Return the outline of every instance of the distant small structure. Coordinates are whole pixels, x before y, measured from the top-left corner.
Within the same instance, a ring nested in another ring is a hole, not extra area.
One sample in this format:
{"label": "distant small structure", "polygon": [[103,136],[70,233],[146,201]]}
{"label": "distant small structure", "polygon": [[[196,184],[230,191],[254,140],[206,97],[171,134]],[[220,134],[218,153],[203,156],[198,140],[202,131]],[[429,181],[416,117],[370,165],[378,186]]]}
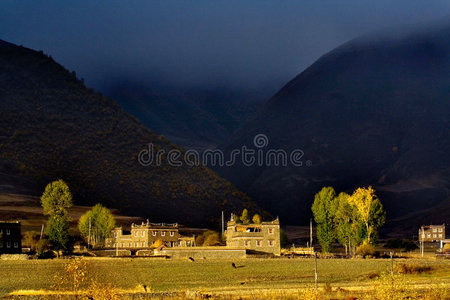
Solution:
{"label": "distant small structure", "polygon": [[14,254],[21,253],[22,249],[21,238],[21,225],[20,221],[0,221],[0,254]]}
{"label": "distant small structure", "polygon": [[436,242],[440,242],[446,238],[445,229],[445,224],[441,224],[443,225],[423,225],[419,230],[419,242],[424,243],[422,242],[429,243]]}
{"label": "distant small structure", "polygon": [[160,241],[163,243],[157,246],[172,247],[182,246],[187,247],[194,246],[195,241],[194,237],[182,237],[179,233],[179,228],[178,223],[166,224],[168,223],[150,223],[148,219],[146,223],[142,222],[142,224],[131,224],[131,231],[127,233],[123,231],[122,227],[117,227],[112,230],[112,237],[105,240],[105,245],[107,248],[128,249],[135,249],[150,248],[156,241]]}
{"label": "distant small structure", "polygon": [[[450,239],[443,239],[445,240],[441,240],[440,243],[440,248],[441,252],[444,252],[444,248],[446,244],[450,244]],[[447,252],[450,254],[450,251]]]}
{"label": "distant small structure", "polygon": [[280,224],[278,218],[269,222],[262,222],[259,224],[242,224],[236,222],[237,218],[233,213],[230,220],[227,223],[227,228],[225,232],[227,247],[231,248],[251,250],[257,252],[269,253],[278,256],[281,254],[280,236]]}

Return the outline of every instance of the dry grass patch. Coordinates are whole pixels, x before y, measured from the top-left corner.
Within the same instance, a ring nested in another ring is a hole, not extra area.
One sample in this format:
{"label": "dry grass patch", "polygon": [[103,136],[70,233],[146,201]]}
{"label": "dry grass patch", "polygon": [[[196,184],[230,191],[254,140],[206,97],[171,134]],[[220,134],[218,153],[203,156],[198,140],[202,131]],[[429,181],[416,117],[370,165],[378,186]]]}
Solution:
{"label": "dry grass patch", "polygon": [[431,266],[417,265],[405,263],[402,263],[394,266],[394,272],[398,273],[399,274],[414,274],[431,273],[433,269]]}

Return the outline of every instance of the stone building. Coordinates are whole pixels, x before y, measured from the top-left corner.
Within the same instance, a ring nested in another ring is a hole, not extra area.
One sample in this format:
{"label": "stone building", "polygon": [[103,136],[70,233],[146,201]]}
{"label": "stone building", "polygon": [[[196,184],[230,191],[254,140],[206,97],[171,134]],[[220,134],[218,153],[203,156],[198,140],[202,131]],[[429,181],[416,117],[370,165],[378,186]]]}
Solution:
{"label": "stone building", "polygon": [[148,248],[152,246],[155,242],[159,240],[167,247],[175,247],[180,245],[187,246],[193,246],[194,237],[181,237],[179,233],[178,223],[169,224],[163,223],[150,223],[147,219],[147,223],[137,224],[132,224],[130,233],[123,231],[122,227],[117,227],[112,230],[112,237],[105,240],[105,246],[108,248],[131,249]]}
{"label": "stone building", "polygon": [[422,242],[440,242],[440,241],[445,239],[446,235],[445,234],[445,224],[441,224],[443,225],[423,225],[419,230],[419,241]]}
{"label": "stone building", "polygon": [[20,221],[0,221],[0,254],[5,253],[21,253],[22,246],[21,243],[21,225]]}
{"label": "stone building", "polygon": [[250,250],[257,252],[270,253],[278,256],[281,254],[280,235],[280,224],[278,218],[270,222],[262,222],[259,224],[240,224],[235,221],[236,217],[232,214],[231,220],[227,222],[227,228],[225,234],[227,247],[232,248]]}

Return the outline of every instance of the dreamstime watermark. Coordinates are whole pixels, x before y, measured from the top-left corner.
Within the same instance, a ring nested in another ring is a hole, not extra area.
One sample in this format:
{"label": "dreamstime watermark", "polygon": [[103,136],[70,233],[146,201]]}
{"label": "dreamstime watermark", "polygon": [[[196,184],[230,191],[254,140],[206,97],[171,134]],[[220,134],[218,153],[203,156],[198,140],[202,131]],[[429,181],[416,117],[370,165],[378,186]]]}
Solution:
{"label": "dreamstime watermark", "polygon": [[171,166],[180,167],[184,165],[191,166],[196,166],[203,165],[213,167],[229,167],[241,162],[245,166],[293,166],[297,167],[306,166],[312,166],[311,160],[304,160],[304,151],[300,149],[295,149],[288,151],[281,149],[273,149],[267,148],[269,141],[268,137],[264,134],[257,134],[253,139],[254,148],[250,148],[244,145],[239,149],[233,149],[226,155],[221,149],[207,149],[202,152],[191,149],[184,151],[176,149],[172,149],[168,151],[155,147],[153,143],[148,143],[148,148],[141,151],[138,156],[139,163],[143,166],[149,166],[151,165],[160,166],[166,162]]}

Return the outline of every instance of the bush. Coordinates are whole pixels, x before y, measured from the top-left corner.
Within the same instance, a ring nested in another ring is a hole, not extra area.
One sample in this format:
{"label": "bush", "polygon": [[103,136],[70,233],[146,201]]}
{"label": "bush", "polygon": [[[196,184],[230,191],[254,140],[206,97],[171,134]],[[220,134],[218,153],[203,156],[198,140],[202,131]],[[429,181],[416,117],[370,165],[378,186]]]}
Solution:
{"label": "bush", "polygon": [[371,272],[367,274],[367,278],[369,279],[373,279],[381,277],[380,276],[378,272]]}
{"label": "bush", "polygon": [[389,239],[384,246],[384,248],[395,249],[403,249],[400,251],[411,251],[416,249],[419,247],[412,241],[407,239],[403,239],[393,238],[394,239]]}
{"label": "bush", "polygon": [[203,245],[206,246],[215,246],[220,245],[219,234],[215,232],[214,232],[205,237],[205,239]]}
{"label": "bush", "polygon": [[28,246],[32,252],[37,252],[37,249],[40,238],[40,233],[36,231],[27,231],[24,235],[23,242],[24,246]]}
{"label": "bush", "polygon": [[394,271],[397,273],[402,274],[415,274],[428,273],[432,271],[432,267],[430,266],[420,266],[411,264],[407,264],[404,263],[397,265],[394,267]]}
{"label": "bush", "polygon": [[376,257],[377,253],[372,245],[367,243],[368,242],[365,242],[357,248],[355,254],[358,256],[362,256],[363,258],[370,257]]}
{"label": "bush", "polygon": [[450,244],[444,244],[443,251],[446,253],[450,253]]}
{"label": "bush", "polygon": [[209,230],[196,237],[196,241],[195,241],[197,246],[213,246],[220,245],[220,240],[219,233]]}
{"label": "bush", "polygon": [[200,234],[202,235],[198,235],[195,239],[195,242],[196,246],[202,246],[204,242],[205,239],[204,234]]}
{"label": "bush", "polygon": [[50,252],[52,251],[49,251],[49,244],[48,240],[43,238],[44,239],[39,240],[36,245],[36,252],[39,258],[48,258],[53,256],[53,254],[49,255],[45,253]]}
{"label": "bush", "polygon": [[152,246],[154,248],[158,248],[164,245],[164,242],[160,239],[159,239],[155,241]]}

